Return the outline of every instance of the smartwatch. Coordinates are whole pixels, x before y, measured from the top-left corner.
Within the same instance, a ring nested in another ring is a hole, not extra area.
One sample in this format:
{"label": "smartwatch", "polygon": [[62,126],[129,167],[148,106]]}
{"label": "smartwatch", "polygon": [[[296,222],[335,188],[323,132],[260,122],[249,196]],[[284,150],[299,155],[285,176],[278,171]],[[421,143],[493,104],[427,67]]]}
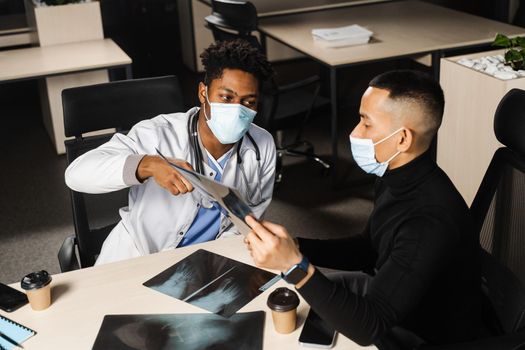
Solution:
{"label": "smartwatch", "polygon": [[301,262],[292,266],[289,270],[284,273],[281,273],[281,277],[287,282],[294,285],[298,283],[306,277],[308,270],[309,262],[307,258],[303,255]]}

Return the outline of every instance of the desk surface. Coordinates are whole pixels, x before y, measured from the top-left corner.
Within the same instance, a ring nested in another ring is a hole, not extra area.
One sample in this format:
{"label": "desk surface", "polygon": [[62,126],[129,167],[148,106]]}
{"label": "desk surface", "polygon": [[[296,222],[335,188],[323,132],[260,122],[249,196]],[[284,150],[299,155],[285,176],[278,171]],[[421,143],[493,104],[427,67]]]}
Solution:
{"label": "desk surface", "polygon": [[0,81],[5,81],[39,77],[74,72],[121,66],[131,64],[131,58],[116,44],[110,39],[102,39],[100,40],[87,41],[41,47],[35,47],[11,50],[0,51]]}
{"label": "desk surface", "polygon": [[[141,284],[198,249],[205,249],[248,264],[253,264],[250,256],[242,242],[242,237],[233,237],[164,252],[129,260],[66,273],[53,276],[52,286],[53,304],[44,311],[31,311],[29,304],[10,314],[0,311],[0,313],[38,332],[36,336],[23,343],[24,349],[91,349],[104,316],[108,314],[134,314],[203,313],[207,311],[155,291]],[[281,281],[243,307],[239,312],[266,310],[264,337],[264,349],[299,349],[298,340],[301,328],[309,308],[302,298],[298,309],[299,317],[299,326],[292,334],[284,335],[274,332],[270,311],[266,305],[266,299],[276,286],[286,286],[285,282]],[[335,349],[358,349],[362,348],[339,333]],[[19,284],[12,285],[20,290]]]}
{"label": "desk surface", "polygon": [[[431,52],[436,50],[447,49],[491,42],[498,32],[508,35],[525,35],[525,29],[419,1],[397,1],[384,3],[342,8],[287,16],[264,18],[259,21],[259,30],[272,38],[298,50],[322,63],[335,67],[350,64]],[[374,32],[373,40],[369,44],[340,48],[325,48],[314,42],[311,33],[311,29],[347,26],[345,25],[358,24]]]}

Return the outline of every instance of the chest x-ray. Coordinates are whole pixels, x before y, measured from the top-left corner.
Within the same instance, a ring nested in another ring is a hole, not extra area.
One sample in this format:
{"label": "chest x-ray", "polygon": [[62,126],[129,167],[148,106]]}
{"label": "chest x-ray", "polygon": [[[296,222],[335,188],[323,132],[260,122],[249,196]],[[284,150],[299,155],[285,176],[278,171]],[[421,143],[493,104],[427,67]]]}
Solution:
{"label": "chest x-ray", "polygon": [[158,291],[225,317],[229,317],[262,292],[261,287],[271,280],[276,274],[200,249],[144,283],[144,285]]}
{"label": "chest x-ray", "polygon": [[252,211],[237,190],[224,185],[216,181],[210,179],[196,172],[185,169],[171,162],[157,149],[157,153],[171,166],[180,172],[207,201],[218,203],[223,209],[228,217],[242,234],[246,235],[251,231],[250,227],[246,224],[244,220],[247,215],[254,216]]}
{"label": "chest x-ray", "polygon": [[206,313],[199,314],[106,315],[104,319],[94,344],[93,350],[159,350],[163,349],[194,350],[212,349],[231,350],[245,349],[250,350],[258,350],[262,348],[264,321],[265,315],[263,311],[240,313],[228,318]]}

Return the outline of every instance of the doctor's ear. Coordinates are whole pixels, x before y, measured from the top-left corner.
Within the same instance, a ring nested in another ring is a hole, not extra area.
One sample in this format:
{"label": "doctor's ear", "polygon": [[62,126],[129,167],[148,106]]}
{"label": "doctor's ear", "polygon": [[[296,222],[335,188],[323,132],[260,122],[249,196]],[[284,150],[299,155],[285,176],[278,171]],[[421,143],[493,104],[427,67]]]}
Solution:
{"label": "doctor's ear", "polygon": [[399,133],[399,136],[397,144],[397,150],[401,152],[406,152],[412,145],[414,141],[414,135],[413,133],[410,129],[406,128]]}
{"label": "doctor's ear", "polygon": [[206,85],[202,82],[200,82],[198,88],[198,97],[201,104],[204,104],[206,100]]}

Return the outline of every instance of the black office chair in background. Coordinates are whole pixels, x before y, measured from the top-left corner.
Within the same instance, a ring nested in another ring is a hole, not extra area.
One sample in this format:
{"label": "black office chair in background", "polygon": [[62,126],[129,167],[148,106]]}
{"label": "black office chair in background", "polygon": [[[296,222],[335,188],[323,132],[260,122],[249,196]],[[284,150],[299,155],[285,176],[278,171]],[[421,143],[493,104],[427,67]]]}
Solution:
{"label": "black office chair in background", "polygon": [[[303,126],[307,123],[313,111],[330,105],[330,101],[319,95],[320,85],[320,80],[318,76],[312,76],[302,80],[279,87],[273,79],[264,85],[259,104],[258,113],[254,122],[274,134],[277,151],[276,183],[280,183],[282,176],[282,159],[284,155],[305,157],[318,163],[326,170],[330,170],[330,165],[315,154],[313,145],[309,142],[301,139]],[[247,41],[264,52],[265,51],[258,39],[253,33],[257,30],[257,10],[251,2],[246,1],[212,0],[212,14],[205,18],[206,25],[212,32],[215,40],[229,40],[241,38]],[[283,131],[296,129],[296,136],[292,142],[286,142]]]}
{"label": "black office chair in background", "polygon": [[473,342],[436,347],[422,347],[426,350],[512,350],[525,349],[525,91],[513,89],[504,96],[497,108],[494,120],[494,130],[497,138],[505,147],[499,148],[495,153],[487,170],[470,209],[476,230],[480,232],[482,288],[486,303],[484,319],[486,325],[492,332],[494,336]]}
{"label": "black office chair in background", "polygon": [[[62,95],[65,135],[75,139],[65,140],[67,163],[69,164],[82,154],[108,141],[114,135],[113,131],[97,136],[83,137],[85,133],[102,130],[114,129],[118,132],[126,133],[137,122],[164,113],[180,112],[185,110],[179,80],[174,76],[120,81],[73,88],[63,90]],[[128,205],[128,189],[106,194],[85,194],[70,190],[75,234],[66,238],[58,253],[59,264],[62,272],[93,265],[106,237],[120,219],[118,209]]]}

